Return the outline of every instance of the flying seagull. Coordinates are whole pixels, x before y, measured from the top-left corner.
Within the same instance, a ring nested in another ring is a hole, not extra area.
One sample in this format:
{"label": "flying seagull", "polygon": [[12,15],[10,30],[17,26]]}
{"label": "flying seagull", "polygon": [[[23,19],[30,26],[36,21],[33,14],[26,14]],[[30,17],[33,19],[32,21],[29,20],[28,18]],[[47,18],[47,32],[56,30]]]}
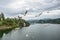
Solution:
{"label": "flying seagull", "polygon": [[23,13],[19,13],[21,14],[25,16],[26,16],[26,15],[28,11],[27,10]]}
{"label": "flying seagull", "polygon": [[40,16],[41,14],[42,16],[42,11],[41,13],[35,16],[36,17]]}
{"label": "flying seagull", "polygon": [[28,11],[26,9],[26,13],[25,11],[24,16],[26,15]]}

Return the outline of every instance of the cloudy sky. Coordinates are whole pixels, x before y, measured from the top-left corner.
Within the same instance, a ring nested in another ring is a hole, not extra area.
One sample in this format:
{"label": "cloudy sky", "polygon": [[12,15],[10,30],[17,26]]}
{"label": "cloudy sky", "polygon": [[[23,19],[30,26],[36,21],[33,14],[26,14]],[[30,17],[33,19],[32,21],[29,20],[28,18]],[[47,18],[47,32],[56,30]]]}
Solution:
{"label": "cloudy sky", "polygon": [[[0,0],[0,12],[3,12],[5,15],[5,17],[17,17],[18,15],[23,17],[25,19],[38,19],[42,18],[40,19],[47,18],[60,18],[60,0]],[[28,14],[25,16],[22,15],[22,13],[23,13],[27,10],[28,10]],[[36,15],[40,14],[41,11],[43,14],[41,16],[35,17]],[[48,12],[50,13],[47,13]]]}

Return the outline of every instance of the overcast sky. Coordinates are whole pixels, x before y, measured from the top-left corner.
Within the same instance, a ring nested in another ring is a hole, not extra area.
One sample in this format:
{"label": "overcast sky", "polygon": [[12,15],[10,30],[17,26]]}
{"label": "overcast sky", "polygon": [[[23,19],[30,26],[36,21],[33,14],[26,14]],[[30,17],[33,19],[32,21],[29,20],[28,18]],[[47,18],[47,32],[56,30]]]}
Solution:
{"label": "overcast sky", "polygon": [[[60,0],[0,0],[0,12],[3,12],[5,15],[5,17],[17,17],[18,15],[23,17],[25,19],[38,19],[42,18],[40,19],[45,18],[60,18]],[[28,14],[25,16],[21,15],[21,13],[23,13],[27,10],[28,10]],[[41,16],[37,17],[34,17],[40,13],[41,11],[43,14]],[[49,13],[46,12],[49,11]]]}

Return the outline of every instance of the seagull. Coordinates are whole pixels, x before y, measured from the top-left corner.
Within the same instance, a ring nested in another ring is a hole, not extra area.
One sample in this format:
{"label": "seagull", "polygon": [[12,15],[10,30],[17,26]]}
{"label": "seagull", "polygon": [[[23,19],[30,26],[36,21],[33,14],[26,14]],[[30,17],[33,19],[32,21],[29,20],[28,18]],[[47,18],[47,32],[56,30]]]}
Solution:
{"label": "seagull", "polygon": [[26,13],[25,11],[24,15],[25,17],[28,11],[26,9]]}
{"label": "seagull", "polygon": [[24,15],[25,17],[28,11],[27,10],[23,13],[24,12],[20,13],[20,14]]}
{"label": "seagull", "polygon": [[42,16],[42,11],[40,14],[35,16],[36,17],[40,16],[41,14]]}

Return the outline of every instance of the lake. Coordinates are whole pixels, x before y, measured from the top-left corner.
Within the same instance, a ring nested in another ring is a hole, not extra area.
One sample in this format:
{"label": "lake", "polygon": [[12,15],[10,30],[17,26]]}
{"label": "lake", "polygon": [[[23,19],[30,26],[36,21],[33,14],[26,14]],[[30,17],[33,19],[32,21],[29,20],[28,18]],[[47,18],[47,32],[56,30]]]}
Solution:
{"label": "lake", "polygon": [[2,37],[0,39],[3,40],[60,40],[60,24],[32,24],[28,27],[25,27],[21,29],[17,28],[13,30],[7,34],[4,33]]}

